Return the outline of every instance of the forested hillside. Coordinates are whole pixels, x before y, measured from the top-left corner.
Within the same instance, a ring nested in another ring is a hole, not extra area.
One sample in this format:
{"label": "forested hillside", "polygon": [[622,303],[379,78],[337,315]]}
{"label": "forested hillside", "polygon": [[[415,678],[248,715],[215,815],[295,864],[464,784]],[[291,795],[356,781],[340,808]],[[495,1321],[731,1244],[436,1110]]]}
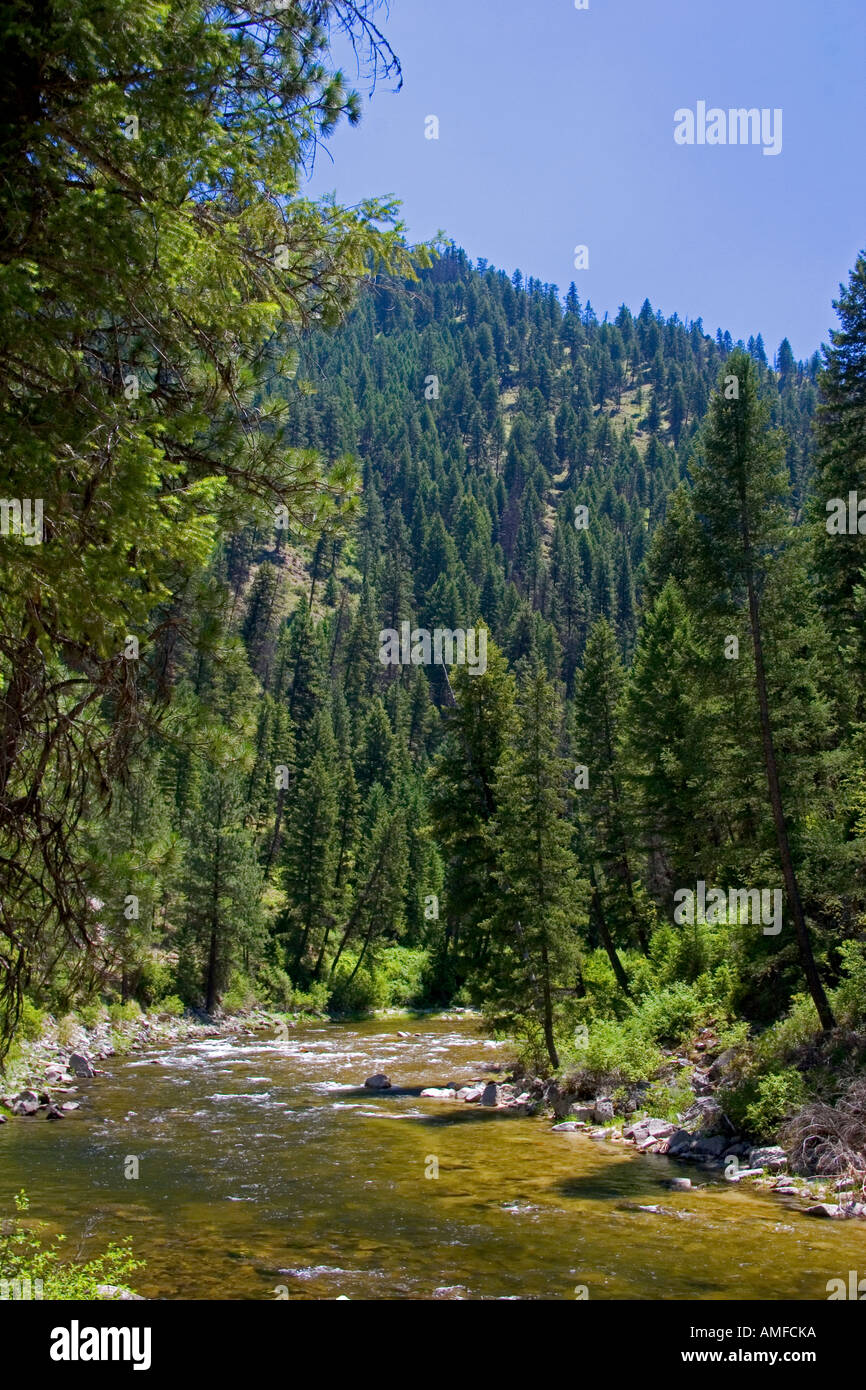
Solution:
{"label": "forested hillside", "polygon": [[[43,958],[32,974],[31,998],[57,1009],[105,989],[147,1005],[169,995],[211,1011],[221,1001],[356,1010],[386,1003],[475,1001],[555,1066],[579,1021],[620,1019],[614,1053],[643,1036],[670,1041],[705,1016],[764,1027],[782,1016],[808,988],[830,1023],[828,995],[845,973],[862,976],[862,756],[856,733],[858,655],[831,586],[841,584],[856,605],[856,576],[841,575],[822,516],[809,523],[819,387],[837,392],[837,410],[824,409],[822,460],[838,458],[838,418],[850,414],[841,342],[822,377],[819,357],[798,365],[784,341],[770,367],[760,336],[745,347],[643,308],[601,323],[576,294],[478,266],[451,247],[415,283],[379,278],[340,331],[305,335],[289,376],[272,364],[255,408],[286,408],[286,442],[334,463],[354,455],[364,475],[358,517],[328,519],[314,544],[285,508],[237,527],[164,614],[136,677],[151,688],[153,716],[103,814],[93,807],[79,833],[98,944],[82,972]],[[674,921],[675,892],[691,886],[786,889],[786,853],[802,905],[800,931],[788,891],[780,931],[740,913],[686,926]],[[380,632],[407,622],[416,630],[489,628],[486,668],[381,664]],[[744,499],[762,644],[762,677],[786,830],[781,843],[769,788],[737,495]],[[842,1009],[853,1023],[862,1002],[849,980]],[[852,312],[864,269],[859,265],[843,309]]]}

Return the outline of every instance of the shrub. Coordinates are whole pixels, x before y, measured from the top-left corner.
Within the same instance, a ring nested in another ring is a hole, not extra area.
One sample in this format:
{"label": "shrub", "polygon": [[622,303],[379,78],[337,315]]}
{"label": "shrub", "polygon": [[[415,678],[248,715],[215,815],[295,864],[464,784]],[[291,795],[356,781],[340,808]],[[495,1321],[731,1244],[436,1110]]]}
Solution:
{"label": "shrub", "polygon": [[793,999],[788,1014],[763,1032],[753,1045],[759,1068],[766,1070],[780,1070],[780,1064],[784,1065],[797,1051],[816,1042],[821,1034],[821,1024],[813,1002],[808,995],[796,995]]}
{"label": "shrub", "polygon": [[340,1014],[365,1014],[385,1006],[388,1001],[388,986],[384,975],[375,971],[366,960],[354,979],[350,979],[356,961],[344,955],[330,991],[329,1008],[332,1012]]}
{"label": "shrub", "polygon": [[61,1046],[70,1047],[76,1044],[80,1031],[79,1021],[72,1014],[65,1014],[58,1020],[57,1027],[58,1040]]}
{"label": "shrub", "polygon": [[105,1006],[98,1000],[78,1007],[78,1016],[82,1024],[87,1028],[93,1028],[106,1016],[107,1012]]}
{"label": "shrub", "polygon": [[220,999],[221,1006],[228,1014],[245,1012],[254,1007],[259,1001],[258,991],[249,978],[240,971],[236,971],[232,975],[229,986]]}
{"label": "shrub", "polygon": [[687,930],[665,923],[654,933],[650,946],[650,959],[654,967],[659,985],[673,984],[684,979],[693,981],[722,963],[726,956],[730,944],[726,937],[727,929],[711,924],[697,922]]}
{"label": "shrub", "polygon": [[517,1071],[519,1075],[544,1075],[549,1069],[549,1061],[542,1027],[534,1015],[523,1015],[512,1020],[508,1030],[516,1049]]}
{"label": "shrub", "polygon": [[108,1015],[110,1020],[115,1023],[135,1022],[142,1018],[142,1010],[137,1000],[131,999],[124,1003],[115,1002],[108,1006]]}
{"label": "shrub", "polygon": [[[426,960],[420,998],[425,1005],[442,1006],[455,1002],[472,1002],[468,996],[465,1000],[458,1000],[459,975],[452,955],[441,943],[431,948]],[[459,986],[461,994],[466,994],[468,988],[466,984]]]}
{"label": "shrub", "polygon": [[692,1034],[698,1021],[706,1011],[706,1006],[692,986],[679,981],[643,998],[635,1009],[635,1020],[640,1031],[648,1040],[659,1043],[675,1044]]}
{"label": "shrub", "polygon": [[427,954],[426,950],[394,945],[384,951],[378,964],[386,983],[388,1004],[395,1007],[404,1007],[419,1004],[423,996]]}
{"label": "shrub", "polygon": [[717,1096],[725,1112],[739,1129],[752,1138],[763,1140],[775,1137],[781,1124],[802,1107],[807,1097],[806,1087],[802,1075],[792,1067],[756,1076],[748,1077],[732,1087],[723,1089]]}
{"label": "shrub", "polygon": [[850,1026],[861,1024],[866,1018],[866,941],[847,941],[838,946],[845,977],[834,995],[833,1002],[837,1018]]}
{"label": "shrub", "polygon": [[691,1088],[686,1084],[666,1083],[660,1080],[655,1080],[644,1093],[642,1104],[651,1116],[674,1122],[694,1103],[694,1094]]}
{"label": "shrub", "polygon": [[330,992],[330,987],[326,981],[312,981],[307,991],[293,990],[290,999],[290,1008],[295,1011],[304,1013],[323,1014],[327,1012]]}
{"label": "shrub", "polygon": [[158,1013],[169,1015],[176,1018],[182,1017],[185,1011],[185,1006],[181,998],[177,995],[169,995],[157,1001],[155,1008]]}
{"label": "shrub", "polygon": [[61,1301],[94,1300],[100,1298],[98,1286],[108,1284],[127,1289],[126,1279],[136,1270],[144,1267],[143,1262],[135,1259],[128,1244],[110,1244],[105,1252],[86,1262],[67,1262],[62,1259],[62,1245],[66,1238],[62,1235],[46,1239],[44,1223],[32,1223],[27,1219],[29,1202],[23,1190],[14,1199],[16,1216],[0,1223],[0,1280],[29,1282],[31,1289],[38,1289],[41,1298]]}
{"label": "shrub", "polygon": [[636,1020],[633,1018],[623,1021],[597,1019],[588,1024],[587,1047],[578,1054],[578,1072],[587,1082],[594,1077],[608,1086],[613,1083],[627,1083],[645,1079],[653,1074],[664,1060],[655,1044],[645,1036]]}
{"label": "shrub", "polygon": [[22,1003],[15,1035],[17,1039],[28,1041],[36,1041],[42,1034],[46,1024],[46,1016],[31,1002],[29,998],[25,997]]}
{"label": "shrub", "polygon": [[160,1000],[173,993],[176,988],[175,972],[168,961],[157,956],[147,956],[142,963],[135,995],[146,1008],[154,1005]]}
{"label": "shrub", "polygon": [[289,1011],[293,1005],[294,989],[290,976],[283,968],[266,961],[259,968],[257,975],[257,983],[268,1006],[281,1011]]}

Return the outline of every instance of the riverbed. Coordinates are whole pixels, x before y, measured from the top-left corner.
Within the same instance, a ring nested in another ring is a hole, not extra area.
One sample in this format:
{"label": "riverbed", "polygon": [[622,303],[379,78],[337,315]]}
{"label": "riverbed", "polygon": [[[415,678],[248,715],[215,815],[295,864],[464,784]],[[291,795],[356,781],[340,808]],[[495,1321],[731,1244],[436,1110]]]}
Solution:
{"label": "riverbed", "polygon": [[[818,1221],[803,1215],[793,1199],[780,1199],[712,1174],[576,1133],[552,1132],[550,1121],[474,1105],[421,1098],[420,1089],[489,1076],[509,1050],[481,1036],[474,1018],[449,1015],[300,1025],[285,1038],[212,1038],[108,1059],[104,1075],[80,1083],[81,1108],[54,1125],[37,1116],[0,1126],[0,1209],[10,1211],[12,1194],[23,1187],[31,1199],[31,1215],[68,1234],[68,1248],[84,1259],[125,1236],[148,1267],[134,1275],[133,1286],[150,1299],[576,1299],[827,1299],[827,1280],[866,1273],[866,1223]],[[363,1079],[378,1071],[388,1072],[392,1091],[366,1091]],[[696,1186],[673,1192],[667,1183],[686,1174]]]}

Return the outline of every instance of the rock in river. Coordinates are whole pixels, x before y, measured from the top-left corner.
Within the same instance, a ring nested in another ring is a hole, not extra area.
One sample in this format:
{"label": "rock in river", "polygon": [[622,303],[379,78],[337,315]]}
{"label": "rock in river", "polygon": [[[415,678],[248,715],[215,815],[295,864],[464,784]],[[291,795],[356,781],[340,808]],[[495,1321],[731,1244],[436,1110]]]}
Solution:
{"label": "rock in river", "polygon": [[12,1112],[16,1115],[31,1115],[36,1113],[40,1107],[40,1103],[38,1095],[32,1090],[26,1089],[21,1091],[12,1103]]}
{"label": "rock in river", "polygon": [[86,1078],[91,1078],[95,1075],[93,1067],[89,1059],[79,1053],[71,1053],[68,1065],[71,1072],[76,1076]]}
{"label": "rock in river", "polygon": [[382,1090],[391,1088],[392,1083],[386,1074],[380,1072],[368,1077],[365,1081],[364,1085],[366,1089]]}
{"label": "rock in river", "polygon": [[750,1167],[768,1168],[772,1171],[778,1171],[787,1165],[787,1155],[784,1149],[779,1146],[769,1146],[758,1148],[753,1148],[749,1151],[748,1160]]}

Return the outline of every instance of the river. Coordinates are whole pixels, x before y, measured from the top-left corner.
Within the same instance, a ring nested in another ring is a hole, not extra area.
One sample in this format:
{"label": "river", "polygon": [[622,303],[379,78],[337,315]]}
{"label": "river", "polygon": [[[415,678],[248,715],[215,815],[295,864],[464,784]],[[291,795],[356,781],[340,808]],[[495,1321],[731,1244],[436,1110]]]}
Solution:
{"label": "river", "polygon": [[[864,1224],[824,1222],[800,1214],[795,1204],[656,1157],[573,1133],[552,1133],[549,1120],[419,1097],[420,1088],[478,1078],[508,1050],[479,1036],[473,1019],[446,1015],[300,1026],[285,1040],[216,1038],[108,1059],[105,1075],[79,1085],[84,1105],[57,1124],[22,1118],[0,1127],[0,1207],[8,1211],[14,1191],[27,1189],[32,1215],[69,1234],[69,1248],[86,1256],[127,1235],[147,1265],[132,1281],[150,1299],[383,1299],[516,1298],[591,1299],[826,1299],[827,1280],[866,1270]],[[396,1089],[382,1093],[363,1090],[363,1079],[377,1070],[386,1070]],[[687,1173],[696,1185],[691,1191],[670,1191],[666,1182]]]}

